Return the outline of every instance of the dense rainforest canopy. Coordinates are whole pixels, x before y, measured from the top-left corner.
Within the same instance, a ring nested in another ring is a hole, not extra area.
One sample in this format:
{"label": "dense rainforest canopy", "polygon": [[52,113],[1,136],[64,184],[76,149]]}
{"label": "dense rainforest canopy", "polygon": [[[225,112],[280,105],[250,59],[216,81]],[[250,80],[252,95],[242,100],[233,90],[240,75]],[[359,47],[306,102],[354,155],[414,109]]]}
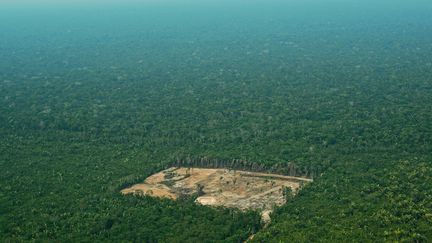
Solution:
{"label": "dense rainforest canopy", "polygon": [[[301,242],[320,241],[336,242],[353,241],[426,241],[432,238],[432,46],[432,20],[430,15],[401,12],[393,7],[387,16],[371,11],[362,16],[352,17],[355,7],[333,14],[320,10],[307,18],[295,8],[287,14],[277,8],[248,7],[249,14],[237,15],[238,5],[229,10],[217,8],[207,12],[201,8],[177,12],[174,8],[138,9],[106,9],[99,16],[96,9],[83,11],[73,10],[61,16],[55,11],[25,13],[26,19],[15,10],[0,10],[0,29],[3,34],[0,41],[0,236],[1,242],[32,241],[54,241],[217,242],[240,242],[255,234],[256,242],[283,241]],[[121,195],[118,191],[127,184],[135,183],[181,158],[189,157],[245,160],[271,167],[276,164],[291,164],[316,171],[314,182],[304,187],[299,194],[273,213],[271,225],[263,229],[258,213],[195,205],[192,197],[176,201]]]}

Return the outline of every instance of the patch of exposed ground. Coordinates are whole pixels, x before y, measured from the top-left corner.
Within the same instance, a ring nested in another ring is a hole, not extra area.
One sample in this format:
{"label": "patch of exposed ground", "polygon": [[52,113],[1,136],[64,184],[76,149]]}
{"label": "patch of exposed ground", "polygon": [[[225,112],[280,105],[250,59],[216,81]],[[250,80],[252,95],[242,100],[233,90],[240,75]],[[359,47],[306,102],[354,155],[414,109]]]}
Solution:
{"label": "patch of exposed ground", "polygon": [[150,176],[142,183],[134,185],[121,191],[124,194],[136,194],[173,199],[174,200],[183,195],[187,195],[198,194],[196,202],[204,205],[229,207],[244,210],[250,209],[262,211],[262,220],[267,223],[270,219],[270,214],[275,206],[282,206],[286,201],[286,197],[287,193],[295,194],[299,189],[302,184],[312,181],[311,179],[273,174],[243,171],[224,169],[218,169],[173,167]]}

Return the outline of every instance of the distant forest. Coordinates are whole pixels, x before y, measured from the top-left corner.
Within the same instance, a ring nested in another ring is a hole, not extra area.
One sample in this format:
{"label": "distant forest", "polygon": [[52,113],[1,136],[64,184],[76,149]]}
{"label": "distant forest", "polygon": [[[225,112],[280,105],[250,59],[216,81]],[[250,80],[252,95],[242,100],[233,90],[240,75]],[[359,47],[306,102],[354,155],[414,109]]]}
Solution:
{"label": "distant forest", "polygon": [[[231,10],[174,10],[112,9],[107,13],[93,10],[41,14],[34,11],[27,20],[0,9],[0,85],[0,242],[243,242],[254,233],[253,242],[429,242],[432,238],[432,21],[430,13],[406,15],[394,7],[382,14],[377,10],[358,12],[353,8],[333,14],[322,8],[304,18],[296,8],[286,13],[286,8],[256,8],[252,6]],[[264,228],[258,212],[196,205],[191,197],[175,201],[144,196],[120,195],[120,189],[143,180],[153,173],[173,165],[221,167],[278,173],[313,178],[298,194],[272,213],[272,222]],[[255,11],[249,15],[235,12]]]}

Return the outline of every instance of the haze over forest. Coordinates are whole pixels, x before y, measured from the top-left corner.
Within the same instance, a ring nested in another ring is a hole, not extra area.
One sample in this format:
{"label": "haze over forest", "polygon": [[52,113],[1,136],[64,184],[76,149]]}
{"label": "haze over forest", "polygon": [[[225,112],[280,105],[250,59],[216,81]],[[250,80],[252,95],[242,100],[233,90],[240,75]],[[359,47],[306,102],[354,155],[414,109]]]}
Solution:
{"label": "haze over forest", "polygon": [[[165,0],[90,1],[52,0],[2,0],[0,6],[0,242],[50,241],[69,242],[119,241],[136,242],[236,242],[248,240],[259,242],[377,242],[387,241],[429,242],[432,238],[432,1],[280,0],[227,1]],[[252,206],[213,203],[221,207],[200,205],[198,198],[214,202],[228,192],[236,202],[246,201]],[[279,203],[272,205],[258,201],[265,190]],[[152,189],[125,195],[120,192],[137,186]],[[176,199],[152,197],[159,188]],[[203,174],[192,176],[186,168],[201,168]],[[159,184],[148,183],[152,175],[160,175]],[[182,181],[197,183],[181,188]],[[263,209],[271,220],[263,222]],[[248,191],[247,200],[241,196],[244,191]]]}

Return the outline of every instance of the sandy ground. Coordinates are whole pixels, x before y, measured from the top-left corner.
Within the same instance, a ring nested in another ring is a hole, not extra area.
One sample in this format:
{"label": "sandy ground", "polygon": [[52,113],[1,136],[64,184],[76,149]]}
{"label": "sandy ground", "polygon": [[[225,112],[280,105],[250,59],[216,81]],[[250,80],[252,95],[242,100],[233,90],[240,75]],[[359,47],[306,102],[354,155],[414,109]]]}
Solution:
{"label": "sandy ground", "polygon": [[124,195],[131,193],[171,199],[175,200],[182,195],[191,195],[198,192],[201,187],[200,196],[195,201],[203,205],[232,207],[244,210],[250,209],[262,211],[262,220],[267,223],[270,219],[270,214],[275,206],[281,206],[286,202],[283,192],[285,187],[290,187],[295,194],[299,190],[300,183],[311,182],[310,179],[272,174],[222,169],[192,168],[175,168],[173,167],[150,176],[142,183],[134,185],[121,191]]}

